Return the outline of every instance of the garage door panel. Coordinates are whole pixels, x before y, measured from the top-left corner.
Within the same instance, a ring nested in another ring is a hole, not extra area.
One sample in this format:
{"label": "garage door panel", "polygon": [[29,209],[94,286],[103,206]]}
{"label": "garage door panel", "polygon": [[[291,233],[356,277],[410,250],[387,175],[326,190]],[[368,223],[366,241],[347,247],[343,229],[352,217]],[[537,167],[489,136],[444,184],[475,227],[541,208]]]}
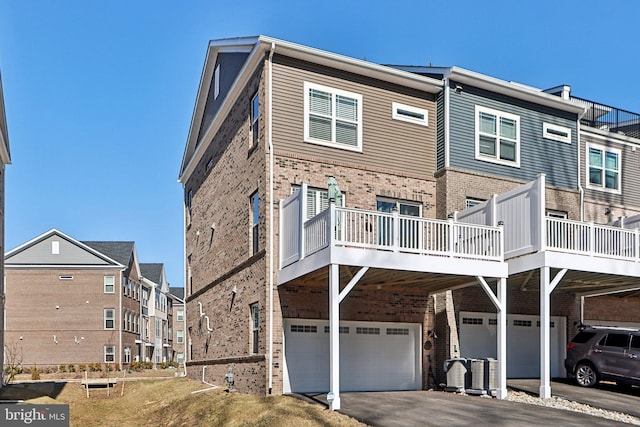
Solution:
{"label": "garage door panel", "polygon": [[[540,332],[538,316],[510,314],[507,317],[507,378],[538,378],[540,374]],[[460,312],[460,325],[459,332],[461,352],[461,357],[470,358],[496,358],[497,353],[496,322],[497,315],[493,313],[469,312]],[[565,357],[566,331],[566,318],[559,316],[552,316],[550,327],[551,365],[551,377],[565,377],[563,362]]]}
{"label": "garage door panel", "polygon": [[[379,322],[340,322],[340,379],[342,391],[412,390],[421,389],[421,326],[417,324],[406,324]],[[312,392],[329,391],[329,337],[327,321],[300,319],[285,319],[285,378],[289,378],[290,390],[294,392]],[[303,334],[296,331],[305,330],[304,325],[315,325],[318,332]]]}

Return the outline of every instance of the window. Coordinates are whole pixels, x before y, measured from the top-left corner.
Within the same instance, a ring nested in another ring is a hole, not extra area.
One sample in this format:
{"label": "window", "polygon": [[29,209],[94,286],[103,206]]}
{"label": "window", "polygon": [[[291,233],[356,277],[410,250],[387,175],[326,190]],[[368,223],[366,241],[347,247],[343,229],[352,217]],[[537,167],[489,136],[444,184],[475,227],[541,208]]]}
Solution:
{"label": "window", "polygon": [[215,69],[214,74],[214,101],[219,96],[220,90],[220,64],[218,64]]}
{"label": "window", "polygon": [[124,348],[124,359],[123,363],[127,364],[131,362],[131,348],[127,346],[127,347]]}
{"label": "window", "polygon": [[545,213],[547,217],[552,218],[563,219],[567,219],[568,217],[568,213],[564,211],[562,211],[547,209]]}
{"label": "window", "polygon": [[251,110],[251,124],[252,142],[252,146],[257,144],[258,140],[259,104],[259,97],[257,93],[252,99]]}
{"label": "window", "polygon": [[155,337],[157,338],[161,338],[162,327],[162,323],[161,319],[155,319]]}
{"label": "window", "polygon": [[[307,206],[306,219],[311,218],[320,213],[329,207],[328,189],[324,189],[307,187],[307,201],[306,199]],[[292,194],[300,190],[300,186],[292,186]],[[345,198],[343,193],[341,202],[341,206],[345,206]]]}
{"label": "window", "polygon": [[305,82],[304,87],[305,92],[304,96],[305,108],[304,137],[305,142],[313,143],[357,151],[362,151],[362,96],[357,94]]}
{"label": "window", "polygon": [[115,277],[113,276],[104,276],[104,293],[114,293],[115,291]]}
{"label": "window", "polygon": [[184,341],[184,331],[182,330],[178,330],[176,331],[177,337],[177,343],[183,343]]}
{"label": "window", "polygon": [[179,321],[183,321],[184,319],[184,310],[177,310],[177,320]]}
{"label": "window", "polygon": [[519,129],[519,116],[514,115],[478,106],[476,106],[476,159],[513,166],[519,167],[520,162],[519,145],[520,134]]}
{"label": "window", "polygon": [[104,348],[104,359],[105,363],[111,363],[115,361],[115,346],[111,345],[105,345]]}
{"label": "window", "polygon": [[251,319],[251,326],[252,354],[258,354],[259,348],[258,346],[259,342],[259,307],[257,303],[250,305]]}
{"label": "window", "polygon": [[571,129],[566,127],[543,122],[543,138],[549,139],[561,142],[571,143]]}
{"label": "window", "polygon": [[115,310],[113,309],[105,309],[104,312],[104,325],[105,329],[114,329],[115,327]]}
{"label": "window", "polygon": [[630,336],[628,333],[610,333],[602,338],[598,344],[602,346],[616,347],[623,348],[628,348],[629,344]]}
{"label": "window", "polygon": [[259,224],[259,195],[255,192],[251,197],[250,205],[252,218],[251,227],[251,235],[252,243],[251,250],[252,250],[251,254],[254,255],[258,253],[259,247],[259,232],[258,228]]}
{"label": "window", "polygon": [[187,207],[189,214],[190,216],[192,212],[192,204],[193,194],[192,190],[189,190],[187,196]]}
{"label": "window", "polygon": [[177,356],[177,360],[178,364],[183,364],[184,362],[184,354],[182,353],[178,353]]}
{"label": "window", "polygon": [[467,197],[465,201],[465,209],[469,209],[470,208],[478,205],[484,202],[485,200],[477,198]]}
{"label": "window", "polygon": [[59,280],[73,280],[74,278],[74,276],[72,275],[60,275],[59,278]]}
{"label": "window", "polygon": [[[400,219],[399,240],[400,247],[416,249],[421,247],[422,228],[419,222],[406,219]],[[422,205],[417,203],[408,202],[389,199],[378,199],[376,202],[376,209],[378,212],[391,213],[396,210],[402,216],[420,217],[422,212]],[[377,235],[378,243],[384,245],[390,246],[394,244],[392,216],[378,217]]]}
{"label": "window", "polygon": [[396,120],[400,120],[422,125],[424,126],[428,126],[428,111],[426,110],[401,104],[394,102],[392,104],[392,118]]}
{"label": "window", "polygon": [[589,145],[588,150],[588,188],[597,189],[618,193],[620,192],[621,175],[620,171],[621,155],[621,150],[594,145]]}
{"label": "window", "polygon": [[59,241],[52,241],[51,244],[51,248],[52,254],[56,255],[60,253],[59,245]]}

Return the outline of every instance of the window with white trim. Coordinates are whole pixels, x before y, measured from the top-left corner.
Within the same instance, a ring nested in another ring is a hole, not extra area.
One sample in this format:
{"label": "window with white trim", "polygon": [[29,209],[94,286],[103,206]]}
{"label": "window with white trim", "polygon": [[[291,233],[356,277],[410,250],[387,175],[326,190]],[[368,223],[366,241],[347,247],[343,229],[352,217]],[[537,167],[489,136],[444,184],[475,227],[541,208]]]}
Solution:
{"label": "window with white trim", "polygon": [[183,343],[184,341],[184,331],[182,330],[177,330],[176,332],[177,336],[176,334],[177,339],[177,343]]}
{"label": "window with white trim", "polygon": [[104,348],[104,362],[107,363],[111,363],[115,362],[115,346],[113,345],[105,345]]}
{"label": "window with white trim", "polygon": [[304,113],[305,117],[304,124],[304,141],[317,144],[356,151],[362,151],[362,95],[310,83],[304,82]]}
{"label": "window with white trim", "polygon": [[214,101],[219,96],[220,92],[220,64],[218,64],[215,69],[214,74]]}
{"label": "window with white trim", "polygon": [[105,329],[114,329],[115,327],[115,309],[110,308],[104,310],[104,325]]}
{"label": "window with white trim", "polygon": [[184,319],[184,310],[177,310],[177,320],[179,321],[183,321]]}
{"label": "window with white trim", "polygon": [[60,253],[60,246],[59,241],[52,241],[51,244],[52,250],[52,254],[56,255]]}
{"label": "window with white trim", "polygon": [[251,106],[251,125],[252,141],[252,147],[258,143],[258,133],[259,111],[259,97],[257,92],[252,99]]}
{"label": "window with white trim", "polygon": [[548,209],[545,211],[545,215],[550,218],[563,219],[568,219],[568,213],[565,211],[563,211]]}
{"label": "window with white trim", "polygon": [[587,188],[596,189],[616,193],[620,193],[621,189],[621,150],[590,144],[587,151],[588,175],[588,179]]}
{"label": "window with white trim", "polygon": [[549,123],[543,122],[543,138],[567,143],[571,143],[571,129],[566,127]]}
{"label": "window with white trim", "polygon": [[519,128],[520,120],[519,116],[479,106],[475,106],[476,122],[476,145],[475,150],[476,159],[512,166],[520,167],[520,133]]}
{"label": "window with white trim", "polygon": [[392,119],[399,120],[421,125],[428,126],[428,112],[427,110],[398,103],[394,102],[392,104]]}
{"label": "window with white trim", "polygon": [[114,293],[115,291],[115,277],[113,276],[104,276],[104,293]]}
{"label": "window with white trim", "polygon": [[[320,213],[328,208],[329,204],[328,190],[319,188],[307,187],[307,201],[306,199],[307,206],[306,219],[309,219]],[[292,186],[292,194],[300,190],[300,186]],[[341,206],[345,206],[345,196],[343,192],[341,202]]]}
{"label": "window with white trim", "polygon": [[131,348],[128,346],[127,345],[124,349],[124,358],[123,363],[127,364],[131,362]]}

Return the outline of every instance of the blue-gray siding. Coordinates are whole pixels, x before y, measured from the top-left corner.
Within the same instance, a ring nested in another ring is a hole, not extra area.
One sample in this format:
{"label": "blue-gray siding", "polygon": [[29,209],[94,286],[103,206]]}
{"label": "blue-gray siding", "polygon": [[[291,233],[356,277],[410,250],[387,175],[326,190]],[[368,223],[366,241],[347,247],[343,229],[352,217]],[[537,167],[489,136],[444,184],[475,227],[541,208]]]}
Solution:
{"label": "blue-gray siding", "polygon": [[244,53],[219,53],[213,70],[220,64],[219,96],[214,101],[214,81],[215,71],[212,75],[208,94],[202,121],[198,137],[198,142],[202,135],[211,124],[214,117],[226,95],[243,65],[246,59],[248,54]]}
{"label": "blue-gray siding", "polygon": [[[577,189],[577,115],[557,110],[465,85],[459,94],[451,89],[456,83],[451,81],[449,89],[450,101],[449,127],[450,131],[450,148],[449,158],[451,167],[461,168],[490,174],[506,176],[529,181],[535,179],[539,173],[545,173],[547,184],[564,188]],[[507,166],[475,159],[475,109],[476,105],[520,116],[520,167]],[[543,138],[543,122],[564,126],[571,129],[571,144]]]}

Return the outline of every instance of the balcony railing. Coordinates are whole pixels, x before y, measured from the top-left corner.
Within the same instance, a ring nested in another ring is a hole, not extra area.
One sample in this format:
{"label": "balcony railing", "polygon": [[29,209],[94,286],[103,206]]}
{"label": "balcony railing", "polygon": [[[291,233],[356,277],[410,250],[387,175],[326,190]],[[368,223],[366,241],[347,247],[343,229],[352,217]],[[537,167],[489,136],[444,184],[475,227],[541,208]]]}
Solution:
{"label": "balcony railing", "polygon": [[289,265],[303,258],[328,247],[343,247],[446,257],[467,258],[494,261],[503,261],[503,232],[501,227],[459,223],[452,220],[447,221],[400,215],[398,212],[386,213],[356,209],[337,207],[332,203],[327,209],[304,222],[288,217],[305,211],[293,209],[289,212],[283,209],[283,224],[301,225],[295,229],[281,230],[282,267]]}
{"label": "balcony railing", "polygon": [[640,138],[640,114],[635,113],[580,98],[572,96],[571,98],[589,109],[580,121],[582,125],[625,135],[636,138]]}
{"label": "balcony railing", "polygon": [[553,218],[546,218],[546,243],[547,249],[556,251],[617,259],[640,261],[640,233],[639,229],[624,229],[619,227]]}

